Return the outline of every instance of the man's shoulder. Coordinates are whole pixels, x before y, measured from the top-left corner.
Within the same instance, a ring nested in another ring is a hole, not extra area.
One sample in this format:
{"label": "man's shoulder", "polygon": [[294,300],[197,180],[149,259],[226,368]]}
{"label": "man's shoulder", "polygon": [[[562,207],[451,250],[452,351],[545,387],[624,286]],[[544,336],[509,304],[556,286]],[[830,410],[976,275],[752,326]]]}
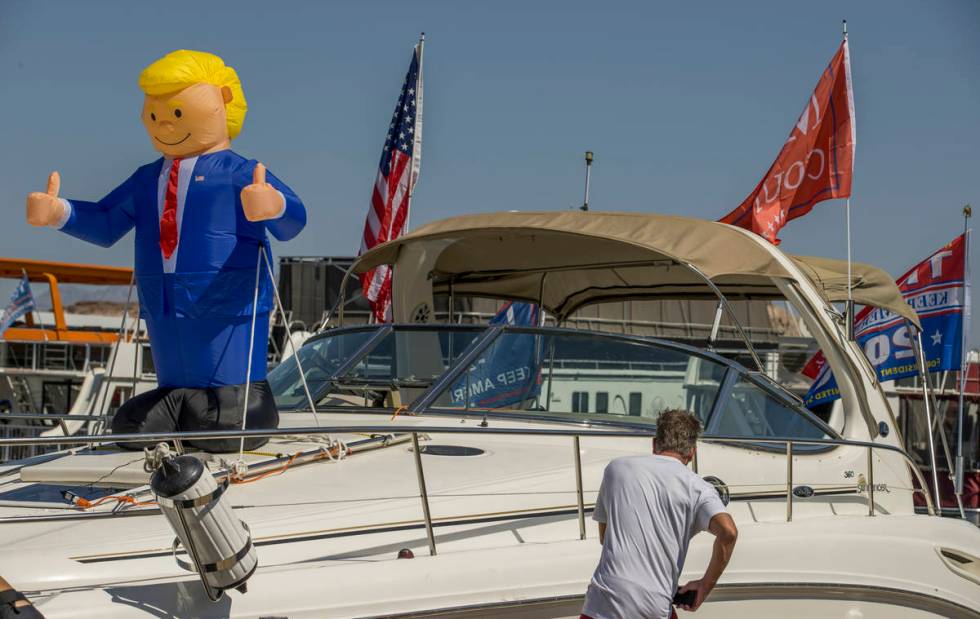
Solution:
{"label": "man's shoulder", "polygon": [[650,455],[632,455],[628,456],[623,456],[615,458],[609,462],[608,467],[615,469],[628,469],[648,465],[652,459]]}
{"label": "man's shoulder", "polygon": [[631,475],[647,473],[659,476],[665,475],[680,478],[689,483],[696,485],[700,483],[707,484],[695,472],[678,460],[668,457],[660,457],[653,455],[635,455],[616,458],[609,462],[607,469],[611,475]]}
{"label": "man's shoulder", "polygon": [[644,472],[653,470],[657,465],[653,457],[649,455],[633,455],[619,457],[610,461],[607,466],[607,475],[614,476],[635,476]]}

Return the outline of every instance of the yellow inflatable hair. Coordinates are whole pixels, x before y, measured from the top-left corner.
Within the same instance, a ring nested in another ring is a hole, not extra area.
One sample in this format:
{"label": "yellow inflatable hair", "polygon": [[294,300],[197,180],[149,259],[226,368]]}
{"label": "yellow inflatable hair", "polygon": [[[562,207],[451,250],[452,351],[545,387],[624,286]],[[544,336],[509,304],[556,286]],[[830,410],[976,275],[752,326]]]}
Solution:
{"label": "yellow inflatable hair", "polygon": [[226,104],[227,126],[229,138],[234,139],[241,130],[247,110],[247,104],[241,84],[236,72],[232,67],[226,65],[220,57],[210,53],[188,50],[176,50],[159,59],[144,69],[139,78],[139,86],[147,95],[156,96],[176,92],[198,83],[208,83],[220,87],[229,87],[232,93],[232,101]]}

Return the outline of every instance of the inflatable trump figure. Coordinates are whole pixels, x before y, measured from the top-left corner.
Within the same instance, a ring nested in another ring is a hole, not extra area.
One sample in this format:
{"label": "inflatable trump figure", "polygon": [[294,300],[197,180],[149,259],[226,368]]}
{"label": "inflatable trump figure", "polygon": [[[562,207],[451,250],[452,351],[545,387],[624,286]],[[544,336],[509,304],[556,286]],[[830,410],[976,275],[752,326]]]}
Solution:
{"label": "inflatable trump figure", "polygon": [[[305,226],[306,212],[301,200],[259,162],[243,158],[229,148],[241,129],[248,106],[237,74],[216,55],[178,49],[150,65],[140,74],[139,85],[145,94],[141,118],[153,145],[164,157],[137,169],[128,179],[98,202],[59,198],[60,176],[52,172],[45,192],[30,193],[27,200],[27,220],[31,225],[52,227],[82,240],[108,248],[135,227],[135,270],[141,313],[148,329],[159,388],[132,398],[117,413],[112,423],[114,433],[239,429],[242,423],[245,384],[249,382],[247,427],[276,428],[279,417],[265,376],[269,318],[273,300],[268,277],[259,277],[258,304],[253,309],[260,247],[270,256],[267,232],[282,241],[294,238]],[[239,439],[203,442],[197,446],[210,451],[237,451]],[[251,364],[248,357],[254,310],[255,328]],[[266,441],[254,438],[245,444],[252,450]]]}

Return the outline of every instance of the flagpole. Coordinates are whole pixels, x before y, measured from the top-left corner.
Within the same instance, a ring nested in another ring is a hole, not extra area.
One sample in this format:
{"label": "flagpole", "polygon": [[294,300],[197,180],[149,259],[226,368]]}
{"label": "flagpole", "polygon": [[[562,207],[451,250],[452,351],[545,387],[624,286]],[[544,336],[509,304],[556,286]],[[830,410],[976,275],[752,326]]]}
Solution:
{"label": "flagpole", "polygon": [[[31,313],[36,317],[37,323],[45,342],[48,342],[49,339],[43,324],[39,310],[37,308],[37,304],[33,300],[33,292],[31,289],[32,305]],[[22,269],[22,276],[28,280],[28,287],[29,285],[29,278],[26,269]]]}
{"label": "flagpole", "polygon": [[[852,274],[852,244],[850,195],[845,200],[845,214],[847,265],[847,301],[845,309],[846,331],[848,339],[852,341],[855,339],[854,326],[855,311],[852,290],[853,285]],[[846,44],[848,38],[847,24],[846,20],[842,20],[842,30],[843,40]]]}
{"label": "flagpole", "polygon": [[403,232],[407,233],[410,228],[411,206],[418,175],[418,171],[415,162],[421,160],[421,142],[423,107],[423,56],[425,37],[425,33],[421,31],[418,46],[418,76],[416,86],[416,109],[413,138],[412,171],[413,177],[410,184],[410,192],[408,198],[408,208],[406,212]]}
{"label": "flagpole", "polygon": [[968,375],[968,355],[967,350],[970,300],[969,296],[971,292],[970,287],[969,260],[970,238],[968,226],[968,221],[972,214],[972,207],[968,204],[963,207],[964,227],[964,263],[963,310],[961,322],[961,361],[958,404],[957,439],[955,465],[954,492],[960,501],[963,493],[965,466],[963,451],[963,429],[965,418],[965,391]]}

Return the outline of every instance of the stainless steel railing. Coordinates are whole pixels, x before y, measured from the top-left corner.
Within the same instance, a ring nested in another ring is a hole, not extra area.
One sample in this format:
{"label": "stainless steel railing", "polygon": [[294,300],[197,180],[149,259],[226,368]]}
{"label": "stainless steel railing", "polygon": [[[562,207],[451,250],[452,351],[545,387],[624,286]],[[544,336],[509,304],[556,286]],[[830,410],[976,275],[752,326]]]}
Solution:
{"label": "stainless steel railing", "polygon": [[[134,442],[155,442],[242,438],[355,433],[372,434],[411,434],[414,460],[425,527],[430,554],[436,555],[436,543],[419,441],[419,434],[452,434],[569,437],[573,438],[577,510],[580,538],[586,538],[585,512],[580,443],[581,437],[622,438],[652,437],[655,433],[640,431],[595,430],[586,428],[557,429],[553,428],[524,428],[457,426],[423,426],[399,427],[395,424],[381,425],[349,425],[248,430],[214,431],[76,436],[51,438],[0,438],[0,446],[55,445],[74,445]],[[868,442],[837,439],[804,439],[773,437],[708,436],[700,438],[702,443],[731,444],[749,447],[761,445],[785,445],[786,461],[786,521],[792,521],[794,481],[793,472],[794,447],[800,445],[857,447],[867,449],[867,468],[868,516],[875,516],[874,493],[874,450],[893,452],[901,457],[918,481],[920,488],[916,490],[925,496],[928,513],[935,516],[936,511],[922,474],[907,453],[896,447]]]}

